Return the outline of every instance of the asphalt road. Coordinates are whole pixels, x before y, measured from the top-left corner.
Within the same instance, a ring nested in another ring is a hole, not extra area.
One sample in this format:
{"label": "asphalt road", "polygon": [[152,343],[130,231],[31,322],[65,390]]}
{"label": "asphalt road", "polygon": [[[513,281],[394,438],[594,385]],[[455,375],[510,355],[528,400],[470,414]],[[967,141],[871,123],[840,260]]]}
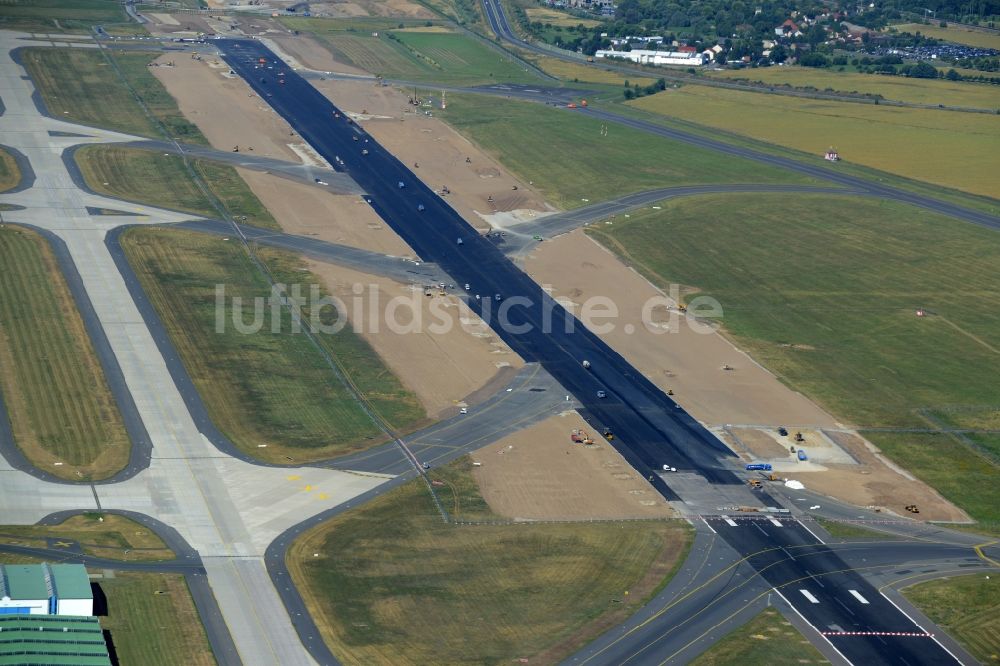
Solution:
{"label": "asphalt road", "polygon": [[[622,435],[612,443],[637,470],[650,474],[668,459],[678,468],[698,471],[711,481],[739,484],[730,467],[731,452],[606,344],[578,322],[510,261],[487,239],[479,235],[454,210],[300,76],[289,70],[255,69],[260,57],[273,62],[278,58],[255,40],[218,40],[224,59],[315,149],[332,163],[334,154],[343,157],[343,168],[368,193],[366,200],[423,260],[436,263],[457,283],[469,283],[481,299],[469,298],[469,303],[523,359],[540,363],[557,381],[582,402],[584,416],[599,430],[607,427]],[[676,498],[663,481],[654,476],[653,484],[668,498]],[[491,299],[493,294],[503,295],[503,303]],[[583,369],[583,360],[590,361],[592,370]],[[604,400],[596,397],[601,389],[608,395]]]}
{"label": "asphalt road", "polygon": [[[618,355],[550,299],[541,289],[400,163],[303,79],[290,70],[258,68],[259,58],[273,64],[278,58],[254,40],[219,40],[224,59],[324,157],[342,156],[341,166],[365,190],[368,203],[424,260],[436,263],[457,282],[468,282],[481,297],[468,302],[525,360],[537,362],[582,403],[584,417],[597,427],[611,427],[619,436],[612,443],[638,471],[652,477],[653,484],[667,499],[679,499],[655,471],[666,458],[679,469],[696,471],[710,483],[732,485],[740,483],[730,451]],[[787,601],[843,654],[854,663],[949,663],[954,658],[797,521],[786,517],[765,522],[745,519],[727,521],[721,537],[774,589],[800,584]],[[811,166],[749,151],[754,158],[826,178],[826,173],[815,173]],[[840,184],[872,192],[872,187],[860,179],[842,178]],[[920,201],[921,197],[886,188],[890,199]],[[935,201],[932,205],[956,210],[969,220],[979,214]],[[709,141],[706,147],[742,151]],[[700,137],[684,136],[688,142],[703,142]],[[597,398],[597,390],[607,391],[607,398]],[[494,293],[502,296],[502,302],[489,298]],[[585,369],[582,360],[589,360],[592,369]]]}

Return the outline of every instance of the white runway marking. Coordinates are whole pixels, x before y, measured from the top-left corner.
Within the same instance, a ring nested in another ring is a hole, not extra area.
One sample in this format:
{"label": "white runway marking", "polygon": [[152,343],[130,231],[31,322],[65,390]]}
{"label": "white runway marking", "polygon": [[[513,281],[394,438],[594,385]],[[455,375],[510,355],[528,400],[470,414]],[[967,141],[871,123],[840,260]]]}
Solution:
{"label": "white runway marking", "polygon": [[811,603],[816,604],[820,603],[818,599],[808,591],[802,588],[800,591],[802,595],[806,597]]}

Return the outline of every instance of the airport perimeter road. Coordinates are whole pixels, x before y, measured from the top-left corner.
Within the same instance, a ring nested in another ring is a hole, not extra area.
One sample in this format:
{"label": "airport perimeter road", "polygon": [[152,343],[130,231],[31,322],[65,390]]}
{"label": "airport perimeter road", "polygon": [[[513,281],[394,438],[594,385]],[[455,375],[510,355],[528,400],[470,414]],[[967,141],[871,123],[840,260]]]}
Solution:
{"label": "airport perimeter road", "polygon": [[[1000,217],[904,190],[880,184],[863,178],[842,173],[822,165],[812,164],[733,145],[650,122],[636,119],[606,110],[588,107],[566,111],[586,114],[608,122],[613,122],[699,147],[783,168],[806,175],[833,182],[848,188],[862,190],[870,195],[913,205],[1000,231]],[[582,61],[521,40],[512,30],[499,0],[483,0],[485,14],[492,30],[501,38],[523,48],[539,53],[588,65]],[[537,101],[537,91],[525,94],[513,87],[505,93],[515,97]],[[637,74],[636,70],[624,69],[628,73]]]}

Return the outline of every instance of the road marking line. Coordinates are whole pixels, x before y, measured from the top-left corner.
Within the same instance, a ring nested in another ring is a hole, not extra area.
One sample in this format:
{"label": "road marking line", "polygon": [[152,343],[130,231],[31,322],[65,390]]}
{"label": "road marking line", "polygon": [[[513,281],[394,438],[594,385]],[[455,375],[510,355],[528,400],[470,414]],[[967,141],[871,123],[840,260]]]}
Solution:
{"label": "road marking line", "polygon": [[928,632],[897,604],[883,592],[879,593],[891,604],[912,622],[919,629],[925,633],[946,652],[959,664],[963,662],[942,643],[932,633]]}
{"label": "road marking line", "polygon": [[871,603],[857,591],[852,589],[848,591],[854,597],[861,603],[867,605]]}
{"label": "road marking line", "polygon": [[727,516],[723,516],[724,521],[729,525],[733,527],[737,527],[737,523]]}
{"label": "road marking line", "polygon": [[805,623],[820,635],[841,658],[848,664],[853,664],[833,643],[829,638],[814,625],[806,619],[804,615],[793,605],[790,602],[781,592],[778,588],[774,587],[774,591]]}
{"label": "road marking line", "polygon": [[702,519],[705,524],[710,530],[713,534],[717,534],[716,530],[710,525],[709,521],[703,518],[704,519]]}
{"label": "road marking line", "polygon": [[774,525],[778,527],[783,527],[782,523],[779,521],[773,518],[768,518],[769,521]]}
{"label": "road marking line", "polygon": [[816,604],[821,603],[818,599],[808,591],[804,589],[800,589],[801,594],[807,598],[811,603]]}

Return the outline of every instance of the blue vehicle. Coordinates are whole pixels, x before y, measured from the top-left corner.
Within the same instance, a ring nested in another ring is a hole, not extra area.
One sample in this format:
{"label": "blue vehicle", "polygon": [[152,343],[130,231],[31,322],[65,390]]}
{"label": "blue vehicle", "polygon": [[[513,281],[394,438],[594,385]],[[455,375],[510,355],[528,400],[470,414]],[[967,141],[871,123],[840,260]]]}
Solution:
{"label": "blue vehicle", "polygon": [[772,471],[772,465],[769,463],[752,463],[746,465],[746,471]]}
{"label": "blue vehicle", "polygon": [[806,453],[803,449],[799,449],[797,453],[798,460],[800,461],[804,461],[808,460]]}

